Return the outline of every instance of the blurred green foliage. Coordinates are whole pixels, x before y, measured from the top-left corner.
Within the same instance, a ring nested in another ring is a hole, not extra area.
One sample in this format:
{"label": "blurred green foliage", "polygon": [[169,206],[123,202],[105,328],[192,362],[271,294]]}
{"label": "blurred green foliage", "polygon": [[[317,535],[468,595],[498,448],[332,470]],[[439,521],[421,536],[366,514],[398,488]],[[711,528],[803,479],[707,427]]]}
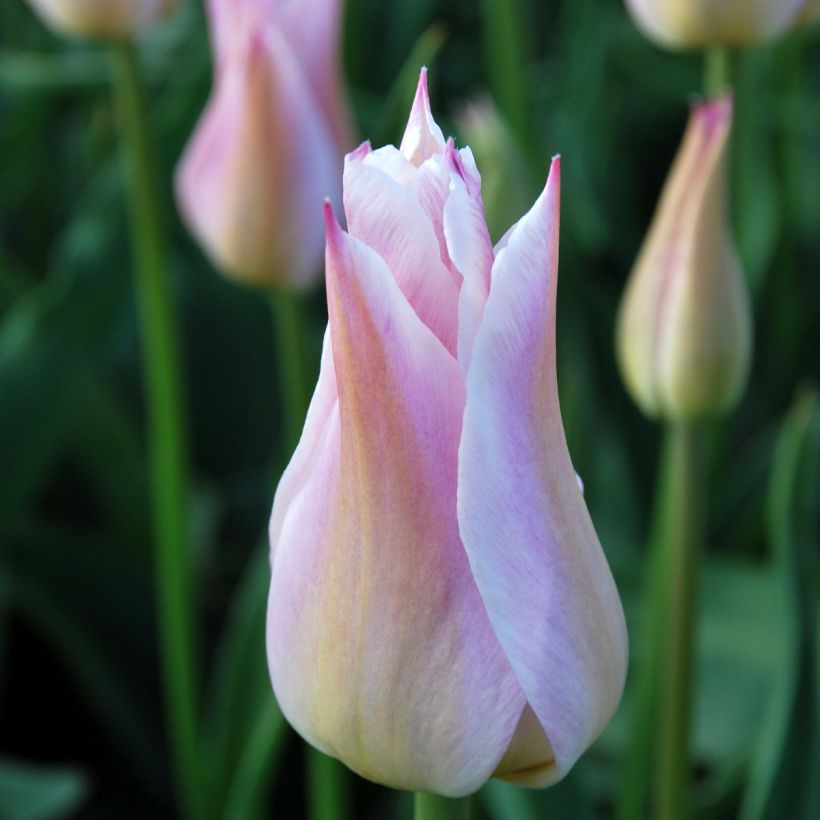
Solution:
{"label": "blurred green foliage", "polygon": [[[20,0],[0,4],[0,819],[172,817],[174,803],[163,735],[155,642],[140,366],[117,135],[107,54],[101,45],[63,42],[48,33]],[[445,131],[466,139],[465,104],[494,100],[513,166],[500,172],[498,149],[474,139],[494,232],[514,220],[543,183],[551,154],[564,159],[562,250],[558,337],[563,414],[573,460],[585,483],[587,501],[622,592],[633,637],[632,666],[642,663],[640,600],[659,433],[630,403],[618,380],[611,346],[618,299],[685,123],[688,99],[701,88],[701,57],[664,53],[640,37],[619,0],[575,0],[499,2],[347,0],[345,66],[361,134],[377,142],[398,139],[420,62],[429,62],[434,109]],[[820,28],[732,57],[738,110],[733,141],[733,223],[755,305],[756,346],[751,385],[739,413],[710,430],[709,517],[701,601],[695,743],[698,818],[817,818],[818,701],[817,408],[805,392],[789,412],[797,386],[817,379],[820,327]],[[193,1],[139,47],[148,82],[173,248],[173,285],[183,331],[190,437],[194,460],[197,581],[203,604],[204,752],[215,817],[303,816],[305,802],[301,747],[278,713],[267,681],[263,637],[267,574],[262,543],[276,478],[286,459],[269,306],[264,295],[237,288],[215,273],[181,227],[171,192],[172,172],[210,89],[210,59],[201,6]],[[481,792],[480,815],[500,820],[609,817],[635,699],[628,685],[624,704],[604,736],[562,784],[544,792],[527,792],[493,781]],[[409,817],[407,798],[357,780],[351,792],[350,818]],[[310,301],[314,377],[325,316],[322,293]]]}

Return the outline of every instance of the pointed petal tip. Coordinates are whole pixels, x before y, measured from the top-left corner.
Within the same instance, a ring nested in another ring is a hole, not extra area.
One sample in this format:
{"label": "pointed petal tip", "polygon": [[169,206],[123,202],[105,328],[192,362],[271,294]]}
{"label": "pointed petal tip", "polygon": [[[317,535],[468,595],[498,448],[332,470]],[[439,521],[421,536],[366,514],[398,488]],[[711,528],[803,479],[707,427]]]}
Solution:
{"label": "pointed petal tip", "polygon": [[346,161],[357,161],[361,160],[372,152],[372,145],[369,139],[363,142],[352,151],[345,156]]}
{"label": "pointed petal tip", "polygon": [[728,90],[715,97],[703,100],[699,99],[694,101],[691,106],[691,118],[699,124],[708,136],[727,132],[731,125],[734,103],[734,96],[732,90]]}
{"label": "pointed petal tip", "polygon": [[325,226],[327,249],[329,254],[338,252],[343,238],[341,227],[335,215],[330,198],[325,197],[323,204],[323,211]]}

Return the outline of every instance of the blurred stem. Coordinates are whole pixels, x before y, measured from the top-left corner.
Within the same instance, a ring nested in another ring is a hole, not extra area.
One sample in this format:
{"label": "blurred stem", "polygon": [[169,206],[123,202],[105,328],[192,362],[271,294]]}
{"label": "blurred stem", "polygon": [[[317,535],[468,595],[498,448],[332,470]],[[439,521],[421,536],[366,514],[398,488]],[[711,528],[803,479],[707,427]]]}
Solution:
{"label": "blurred stem", "polygon": [[[645,803],[649,786],[655,779],[654,770],[665,766],[666,772],[657,781],[666,801],[668,786],[681,787],[680,771],[685,788],[688,765],[689,679],[691,675],[693,597],[700,515],[697,498],[699,471],[696,464],[700,433],[690,426],[670,426],[666,433],[660,464],[658,487],[650,543],[649,567],[645,589],[641,634],[644,653],[637,671],[630,743],[620,780],[616,817],[620,820],[630,820],[645,816]],[[658,758],[659,742],[667,745],[665,753]],[[664,817],[685,816],[679,805],[680,814],[660,813]],[[668,690],[670,677],[680,674],[671,686]]]}
{"label": "blurred stem", "polygon": [[704,94],[707,99],[718,96],[731,87],[730,53],[724,48],[715,46],[706,50],[704,57]]}
{"label": "blurred stem", "polygon": [[415,809],[414,816],[415,820],[470,820],[471,797],[452,799],[418,791],[415,795]]}
{"label": "blurred stem", "polygon": [[306,301],[302,294],[282,288],[272,295],[273,318],[284,434],[284,456],[288,461],[300,438],[310,398],[310,387],[307,379],[304,350],[308,336],[308,330],[305,313]]}
{"label": "blurred stem", "polygon": [[689,816],[690,741],[695,623],[695,597],[699,548],[701,539],[702,433],[693,424],[672,423],[667,432],[667,440],[663,535],[658,544],[663,551],[662,570],[656,576],[662,592],[653,600],[661,606],[649,615],[664,623],[664,654],[658,668],[660,680],[658,738],[657,816],[663,820],[678,820]]}
{"label": "blurred stem", "polygon": [[310,812],[312,820],[343,820],[346,816],[345,783],[346,773],[340,762],[308,746],[308,770],[310,794]]}
{"label": "blurred stem", "polygon": [[489,77],[491,89],[496,103],[505,116],[520,145],[526,149],[529,145],[528,93],[526,71],[526,32],[523,25],[521,4],[520,0],[483,0],[483,13],[481,17],[483,23],[484,61]]}
{"label": "blurred stem", "polygon": [[159,216],[163,204],[157,188],[144,93],[135,51],[131,44],[123,41],[112,46],[115,72],[115,88],[122,124],[136,287],[140,319],[144,383],[147,403],[150,476],[154,534],[159,639],[166,714],[176,775],[186,815],[194,819],[205,816],[199,777],[197,738],[198,689],[196,677],[193,582],[188,540],[189,491],[179,349],[169,283],[166,242]]}

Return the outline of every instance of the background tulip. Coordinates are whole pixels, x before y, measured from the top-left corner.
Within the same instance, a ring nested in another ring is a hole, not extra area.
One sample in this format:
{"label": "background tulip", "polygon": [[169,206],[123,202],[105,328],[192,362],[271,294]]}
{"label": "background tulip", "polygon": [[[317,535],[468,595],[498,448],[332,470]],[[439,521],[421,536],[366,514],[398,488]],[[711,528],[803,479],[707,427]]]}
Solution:
{"label": "background tulip", "polygon": [[729,0],[723,3],[712,0],[626,0],[628,7],[637,23],[647,35],[661,44],[669,47],[742,46],[764,41],[781,34],[795,26],[814,4],[814,0]]}
{"label": "background tulip", "polygon": [[339,200],[342,156],[351,143],[347,104],[340,84],[338,54],[340,0],[314,0],[303,4],[247,0],[211,0],[209,6],[215,69],[213,95],[181,163],[177,178],[177,199],[188,226],[221,271],[248,283],[267,286],[288,284],[303,287],[314,283],[319,273],[324,242],[321,215],[322,199]]}
{"label": "background tulip", "polygon": [[750,308],[739,262],[729,230],[726,197],[726,152],[732,117],[732,97],[726,96],[694,107],[684,140],[669,176],[655,216],[628,283],[618,319],[617,346],[622,375],[636,402],[647,414],[672,419],[688,419],[712,415],[732,408],[746,383],[751,347]]}
{"label": "background tulip", "polygon": [[173,11],[179,5],[178,0],[27,0],[50,26],[60,33],[88,37],[117,37],[133,35],[154,25]]}
{"label": "background tulip", "polygon": [[306,739],[366,777],[397,787],[456,796],[471,793],[493,775],[531,786],[545,786],[562,777],[607,723],[620,698],[626,667],[626,632],[619,598],[574,474],[561,427],[555,372],[555,306],[558,239],[559,165],[555,160],[545,191],[493,252],[484,220],[479,176],[469,149],[455,150],[431,116],[423,72],[401,148],[361,146],[345,160],[344,197],[349,234],[343,232],[326,205],[329,326],[320,375],[301,441],[276,493],[270,528],[272,576],[268,616],[268,656],[274,688],[284,714]]}

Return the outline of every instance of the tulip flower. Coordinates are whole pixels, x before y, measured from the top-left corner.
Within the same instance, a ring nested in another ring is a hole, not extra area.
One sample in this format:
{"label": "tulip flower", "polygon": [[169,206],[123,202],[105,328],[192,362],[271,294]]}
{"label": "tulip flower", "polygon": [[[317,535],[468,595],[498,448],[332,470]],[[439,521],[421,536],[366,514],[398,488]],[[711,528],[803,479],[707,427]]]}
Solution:
{"label": "tulip flower", "polygon": [[546,786],[562,777],[608,722],[621,696],[627,660],[627,636],[619,597],[573,470],[560,419],[555,369],[555,318],[560,172],[557,158],[538,201],[493,250],[483,215],[479,176],[469,148],[455,149],[432,119],[423,72],[401,146],[372,150],[367,142],[346,157],[344,180],[345,233],[327,204],[326,272],[329,318],[319,378],[300,442],[276,492],[270,527],[272,576],[267,623],[268,660],[275,693],[286,717],[303,737],[363,776],[394,787],[457,796],[473,793],[492,775],[529,786]]}
{"label": "tulip flower", "polygon": [[729,231],[726,197],[727,173],[726,154],[732,115],[732,98],[728,95],[694,106],[682,145],[663,192],[658,209],[629,280],[618,319],[617,346],[623,377],[635,401],[649,415],[674,420],[687,420],[726,412],[734,406],[746,382],[751,350],[750,307],[738,257]]}
{"label": "tulip flower", "polygon": [[339,74],[338,52],[340,0],[311,0],[299,4],[267,0],[209,0],[209,17],[214,53],[215,77],[213,94],[177,172],[177,199],[185,220],[218,269],[246,283],[265,286],[288,285],[303,287],[313,284],[320,273],[325,239],[321,211],[323,199],[341,200],[340,178],[344,151],[351,145],[349,116]]}
{"label": "tulip flower", "polygon": [[169,15],[178,5],[178,0],[27,0],[45,22],[59,33],[84,37],[121,37],[133,35],[151,27]]}
{"label": "tulip flower", "polygon": [[652,39],[665,46],[674,48],[719,46],[732,47],[749,45],[776,37],[808,19],[817,0],[694,0],[626,0],[627,5],[638,26]]}

